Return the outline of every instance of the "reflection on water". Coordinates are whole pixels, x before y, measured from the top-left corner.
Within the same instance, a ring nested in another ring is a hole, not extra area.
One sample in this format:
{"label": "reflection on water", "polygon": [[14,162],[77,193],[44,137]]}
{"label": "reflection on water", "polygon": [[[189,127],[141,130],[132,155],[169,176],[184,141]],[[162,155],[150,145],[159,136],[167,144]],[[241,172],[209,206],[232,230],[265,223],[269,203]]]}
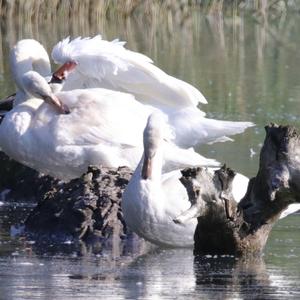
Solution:
{"label": "reflection on water", "polygon": [[246,261],[238,261],[231,257],[193,259],[192,250],[182,250],[151,250],[146,254],[138,256],[136,252],[114,258],[107,254],[87,254],[82,256],[75,252],[69,253],[52,254],[46,253],[38,255],[34,252],[14,253],[0,258],[0,291],[3,299],[66,299],[86,297],[92,299],[143,299],[200,299],[242,299],[285,299],[300,296],[300,289],[296,287],[299,278],[298,267],[286,268],[283,259],[280,267],[270,263],[266,266],[262,260]]}
{"label": "reflection on water", "polygon": [[257,299],[262,298],[266,299],[269,294],[274,300],[274,295],[278,296],[279,294],[276,287],[272,286],[264,262],[262,258],[255,258],[243,260],[244,259],[238,260],[232,257],[217,258],[219,259],[209,258],[200,258],[195,260],[195,273],[197,286],[197,290],[205,295],[205,297],[218,299],[220,291],[222,294],[222,299],[232,299],[248,297],[251,291],[251,299]]}
{"label": "reflection on water", "polygon": [[[298,215],[291,216],[279,222],[273,231],[263,258],[237,260],[233,257],[193,257],[192,249],[158,249],[137,239],[134,235],[122,243],[104,246],[100,244],[71,243],[69,240],[62,244],[57,244],[44,240],[37,242],[10,236],[5,216],[10,213],[7,206],[0,206],[0,286],[0,299],[69,299],[73,298],[110,299],[284,299],[300,297],[300,289],[297,285],[300,277],[299,265],[300,245]],[[22,218],[22,211],[26,208],[26,204],[12,207],[16,217],[10,224],[19,223]]]}
{"label": "reflection on water", "polygon": [[[247,16],[233,18],[217,16],[203,17],[196,11],[192,11],[179,21],[171,14],[156,19],[143,16],[124,19],[106,19],[94,14],[90,19],[85,14],[67,17],[63,9],[57,14],[30,20],[24,15],[2,22],[0,33],[0,97],[6,96],[15,90],[9,74],[8,59],[9,48],[20,38],[35,38],[44,44],[49,51],[57,41],[67,36],[102,34],[104,38],[111,39],[118,37],[128,41],[127,47],[147,54],[164,70],[191,83],[200,89],[209,101],[208,105],[200,107],[211,117],[234,120],[248,120],[257,123],[257,127],[236,138],[236,142],[201,147],[200,151],[227,163],[236,170],[250,176],[256,173],[259,152],[264,135],[263,127],[267,122],[289,123],[300,127],[299,114],[299,65],[300,27],[299,16],[295,15],[260,23]],[[264,260],[248,261],[237,261],[231,257],[193,259],[192,250],[158,250],[137,242],[134,238],[119,245],[110,244],[106,249],[100,244],[91,246],[80,243],[74,244],[67,242],[61,245],[55,245],[45,241],[41,244],[11,236],[13,225],[22,223],[32,205],[16,203],[1,203],[0,208],[0,299],[69,299],[73,298],[108,299],[255,299],[300,298],[298,283],[300,276],[300,244],[298,214],[280,221],[273,231],[266,249]]]}

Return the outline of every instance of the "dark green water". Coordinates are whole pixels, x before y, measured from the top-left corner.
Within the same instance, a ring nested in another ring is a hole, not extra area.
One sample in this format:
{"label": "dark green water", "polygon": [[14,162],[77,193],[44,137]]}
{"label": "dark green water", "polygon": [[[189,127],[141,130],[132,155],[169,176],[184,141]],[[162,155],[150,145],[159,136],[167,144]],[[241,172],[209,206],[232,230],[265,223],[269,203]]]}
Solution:
{"label": "dark green water", "polygon": [[[262,24],[250,17],[236,18],[222,18],[202,17],[196,12],[182,22],[177,22],[171,18],[157,20],[144,17],[126,20],[99,20],[90,23],[84,16],[58,16],[55,20],[44,22],[29,22],[21,18],[2,24],[0,35],[0,96],[3,97],[14,91],[8,65],[8,50],[20,38],[34,38],[42,42],[49,51],[57,41],[67,36],[85,36],[100,33],[107,39],[119,38],[128,41],[127,47],[150,56],[156,64],[169,73],[195,85],[203,92],[210,104],[201,107],[210,117],[231,120],[245,120],[255,122],[258,126],[235,138],[235,143],[224,143],[200,148],[201,153],[227,163],[231,167],[248,176],[257,174],[258,156],[264,137],[264,125],[270,122],[294,125],[300,129],[300,94],[299,75],[300,55],[298,50],[300,46],[300,17],[296,15],[278,18]],[[212,299],[283,299],[300,297],[300,254],[299,215],[290,216],[277,224],[269,239],[263,260],[257,261],[236,261],[231,258],[205,259],[195,262],[191,250],[167,250],[149,249],[133,241],[112,251],[80,244],[46,245],[41,246],[12,236],[12,226],[22,221],[28,213],[28,204],[1,203],[0,210],[0,299]]]}

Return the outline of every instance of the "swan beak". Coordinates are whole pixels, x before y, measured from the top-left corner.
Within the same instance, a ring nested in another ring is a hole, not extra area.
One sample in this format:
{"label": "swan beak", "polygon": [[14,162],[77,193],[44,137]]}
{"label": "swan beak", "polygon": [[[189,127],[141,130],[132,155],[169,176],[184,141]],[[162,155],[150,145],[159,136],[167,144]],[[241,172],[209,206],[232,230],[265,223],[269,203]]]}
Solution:
{"label": "swan beak", "polygon": [[59,68],[52,74],[52,77],[49,83],[61,83],[67,78],[68,74],[74,70],[77,65],[77,63],[73,61],[69,61],[64,64]]}
{"label": "swan beak", "polygon": [[59,100],[59,98],[54,95],[50,95],[52,96],[47,96],[43,97],[44,101],[52,106],[53,106],[57,109],[59,113],[65,114],[69,114],[70,112],[69,108]]}
{"label": "swan beak", "polygon": [[145,179],[149,179],[151,177],[152,169],[152,159],[145,154],[144,156],[144,160],[142,170],[142,179],[147,180]]}

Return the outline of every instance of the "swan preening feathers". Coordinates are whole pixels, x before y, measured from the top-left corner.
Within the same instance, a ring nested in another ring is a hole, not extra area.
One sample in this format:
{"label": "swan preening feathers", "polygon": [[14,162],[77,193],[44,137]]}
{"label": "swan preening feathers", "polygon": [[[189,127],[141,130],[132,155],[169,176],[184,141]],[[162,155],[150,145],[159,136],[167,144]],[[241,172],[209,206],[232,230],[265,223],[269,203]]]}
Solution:
{"label": "swan preening feathers", "polygon": [[[157,244],[172,246],[183,246],[192,245],[196,221],[192,220],[186,225],[178,226],[171,220],[190,207],[185,190],[178,180],[180,175],[179,168],[198,165],[214,167],[220,164],[212,159],[206,159],[192,149],[194,145],[228,140],[228,136],[243,132],[247,128],[254,125],[250,122],[238,122],[224,121],[205,118],[205,114],[196,106],[207,101],[199,90],[187,83],[167,74],[154,65],[151,59],[142,54],[125,49],[124,43],[116,40],[110,42],[103,40],[99,34],[93,38],[64,39],[53,48],[52,55],[53,60],[62,65],[51,77],[50,61],[46,51],[40,43],[31,39],[19,41],[11,50],[10,61],[13,77],[18,88],[13,109],[5,113],[1,112],[2,122],[0,126],[0,146],[3,151],[16,160],[44,173],[66,180],[80,176],[91,165],[103,165],[109,167],[128,166],[136,170],[124,195],[123,210],[129,226],[140,235]],[[243,185],[247,180],[241,175]]]}
{"label": "swan preening feathers", "polygon": [[64,79],[70,65],[77,64],[73,71],[69,74],[63,88],[65,90],[73,90],[77,88],[92,88],[99,87],[129,93],[139,102],[150,105],[164,112],[169,118],[169,123],[176,130],[175,143],[179,146],[185,148],[201,144],[228,140],[228,136],[241,133],[247,128],[254,125],[250,122],[231,122],[205,118],[205,113],[198,108],[199,103],[208,103],[199,90],[185,82],[167,74],[153,64],[152,60],[146,56],[126,49],[123,42],[116,40],[109,42],[104,40],[98,35],[92,38],[77,38],[73,40],[67,38],[55,45],[52,51],[52,57],[55,62],[62,64],[63,68],[54,73],[55,77]]}
{"label": "swan preening feathers", "polygon": [[118,40],[108,41],[103,40],[101,36],[98,35],[92,38],[77,38],[73,40],[67,38],[55,45],[52,51],[52,57],[55,62],[61,64],[72,62],[76,62],[78,65],[65,84],[66,89],[101,87],[119,91],[127,92],[134,95],[138,101],[167,109],[182,108],[189,106],[196,106],[200,103],[208,103],[199,90],[187,83],[174,77],[170,76],[154,65],[150,58],[142,54],[128,50],[124,46],[125,43]]}
{"label": "swan preening feathers", "polygon": [[189,208],[190,204],[186,190],[179,180],[181,176],[180,170],[176,170],[163,174],[162,169],[164,146],[164,134],[165,124],[160,114],[152,114],[149,118],[144,133],[144,154],[123,194],[122,201],[122,209],[125,221],[132,230],[147,240],[161,246],[171,246],[180,247],[193,245],[193,235],[196,225],[196,219],[193,219],[182,226],[177,225],[171,220]]}
{"label": "swan preening feathers", "polygon": [[[200,102],[205,102],[203,96],[197,89],[186,83],[168,75],[153,65],[150,59],[143,55],[125,49],[123,43],[103,41],[100,36],[92,38],[70,40],[66,39],[56,45],[52,53],[53,58],[64,65],[59,69],[56,79],[66,80],[63,84],[52,79],[49,88],[44,77],[48,78],[50,71],[49,59],[45,50],[36,40],[22,40],[11,49],[10,62],[14,78],[18,87],[14,109],[7,113],[0,127],[1,147],[9,156],[41,172],[67,180],[80,176],[86,169],[89,164],[104,165],[110,167],[125,165],[135,168],[143,152],[142,135],[148,116],[156,110],[161,111],[168,120],[168,125],[172,134],[173,148],[165,159],[168,170],[179,166],[201,164],[203,158],[191,149],[184,150],[177,147],[189,148],[197,144],[222,139],[226,136],[242,132],[253,123],[221,121],[204,118],[204,113],[195,106]],[[185,152],[185,155],[175,155],[178,151]],[[210,165],[216,165],[216,161],[210,160]],[[155,106],[143,103],[155,102]],[[157,101],[148,100],[153,96]]]}

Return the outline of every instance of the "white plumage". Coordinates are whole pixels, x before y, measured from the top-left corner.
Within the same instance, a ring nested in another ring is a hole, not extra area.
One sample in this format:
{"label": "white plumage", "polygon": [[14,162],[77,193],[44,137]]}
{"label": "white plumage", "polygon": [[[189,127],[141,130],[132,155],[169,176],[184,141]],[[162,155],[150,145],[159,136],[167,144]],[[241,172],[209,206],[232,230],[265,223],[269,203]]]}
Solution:
{"label": "white plumage", "polygon": [[83,88],[100,87],[129,93],[135,96],[136,99],[142,103],[151,105],[159,109],[168,115],[170,119],[170,123],[176,130],[176,144],[181,147],[190,147],[197,144],[210,143],[218,141],[226,141],[230,139],[226,136],[242,133],[245,129],[254,125],[252,122],[235,122],[218,120],[205,118],[205,114],[196,106],[200,103],[208,103],[200,91],[191,85],[167,74],[153,64],[152,60],[146,56],[126,49],[123,42],[116,40],[110,42],[105,40],[99,35],[92,38],[77,38],[73,40],[66,38],[53,47],[52,56],[53,60],[61,65],[71,61],[77,63],[75,70],[69,75],[63,88],[65,90],[72,90],[75,88]]}
{"label": "white plumage", "polygon": [[199,102],[204,103],[208,103],[203,95],[195,88],[191,85],[174,77],[170,76],[154,65],[152,60],[148,57],[142,54],[124,48],[125,43],[115,40],[111,42],[103,40],[101,36],[98,35],[92,38],[77,38],[71,41],[70,38],[66,38],[53,47],[52,58],[56,63],[63,64],[69,61],[74,61],[78,63],[76,70],[71,74],[66,83],[64,88],[68,90],[80,87],[86,88],[93,87],[102,87],[120,91],[128,92],[136,96],[139,101],[161,107],[172,108],[183,108],[187,106],[196,106]]}
{"label": "white plumage", "polygon": [[[88,165],[104,165],[110,167],[116,167],[124,165],[135,168],[142,154],[142,133],[149,115],[157,109],[142,104],[135,100],[133,95],[100,88],[96,89],[83,89],[54,93],[43,77],[33,70],[41,61],[46,65],[48,61],[43,59],[45,53],[42,48],[40,54],[36,51],[34,59],[31,55],[29,45],[43,47],[34,40],[26,40],[26,43],[21,40],[12,50],[11,61],[19,90],[17,94],[21,100],[10,112],[6,114],[0,126],[0,141],[2,150],[13,158],[41,172],[66,180],[79,176],[86,170]],[[172,144],[168,151],[166,168],[171,169],[180,166],[199,164],[217,165],[217,161],[204,158],[192,150],[183,150]],[[70,114],[61,113],[70,110]]]}
{"label": "white plumage", "polygon": [[[41,172],[66,180],[78,177],[85,171],[89,165],[102,165],[110,167],[127,166],[135,168],[142,154],[143,149],[142,142],[142,133],[148,116],[154,109],[143,105],[135,100],[132,95],[99,88],[95,89],[78,90],[56,93],[55,96],[70,109],[70,114],[60,114],[56,108],[36,98],[32,98],[17,106],[6,115],[0,126],[0,134],[1,148],[11,157]],[[169,149],[169,153],[165,159],[171,162],[165,167],[169,169],[180,166],[200,164],[204,161],[211,165],[218,165],[216,161],[203,158],[192,150],[181,149],[172,144]],[[47,93],[44,91],[35,93],[43,95]],[[49,98],[51,95],[51,91],[49,86]]]}
{"label": "white plumage", "polygon": [[169,173],[162,174],[162,166],[165,144],[163,143],[164,129],[164,123],[159,115],[154,114],[149,117],[147,125],[144,132],[144,154],[123,194],[122,201],[122,210],[126,224],[135,232],[142,237],[151,242],[160,246],[175,247],[193,246],[193,233],[197,223],[196,219],[192,220],[181,226],[177,225],[171,220],[190,207],[190,204],[186,190],[179,180],[181,176],[180,170],[176,170]]}

